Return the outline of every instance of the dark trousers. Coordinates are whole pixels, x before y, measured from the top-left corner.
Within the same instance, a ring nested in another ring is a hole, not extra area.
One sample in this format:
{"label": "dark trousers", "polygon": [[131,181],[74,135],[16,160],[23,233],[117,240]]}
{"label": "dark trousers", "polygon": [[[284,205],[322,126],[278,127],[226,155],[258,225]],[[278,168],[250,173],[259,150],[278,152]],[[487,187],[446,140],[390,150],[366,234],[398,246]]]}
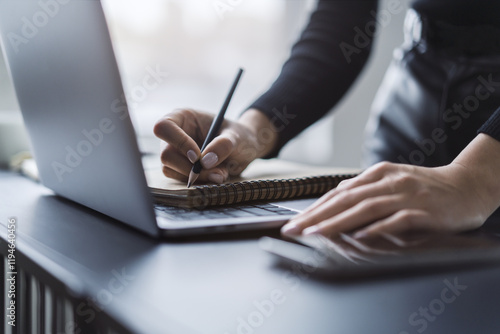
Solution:
{"label": "dark trousers", "polygon": [[[366,128],[363,152],[363,165],[366,167],[382,161],[386,161],[431,167],[449,164],[477,135],[477,131],[500,105],[500,52],[489,50],[486,44],[484,53],[474,44],[474,50],[467,50],[467,45],[455,48],[452,43],[441,43],[432,38],[434,26],[411,10],[407,16],[405,27],[405,44],[399,49],[395,50],[394,57],[376,96]],[[500,208],[488,220],[500,226]],[[460,35],[452,31],[451,35],[460,39]],[[476,32],[481,33],[479,28]]]}
{"label": "dark trousers", "polygon": [[[365,144],[363,150],[363,165],[367,167],[381,161],[387,161],[432,167],[449,164],[473,139],[482,125],[500,105],[500,53],[487,51],[486,55],[477,50],[472,51],[461,48],[442,47],[438,41],[429,40],[428,35],[433,32],[420,31],[426,27],[420,16],[411,10],[407,16],[405,27],[405,44],[394,52],[394,58],[387,72],[374,101],[366,130]],[[459,32],[453,37],[460,38]]]}

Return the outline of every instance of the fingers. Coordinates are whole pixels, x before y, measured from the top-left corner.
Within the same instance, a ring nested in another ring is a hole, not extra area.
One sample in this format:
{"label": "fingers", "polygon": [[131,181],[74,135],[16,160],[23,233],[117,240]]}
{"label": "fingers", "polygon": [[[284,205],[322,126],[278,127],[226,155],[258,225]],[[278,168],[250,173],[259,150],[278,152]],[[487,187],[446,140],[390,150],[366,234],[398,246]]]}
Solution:
{"label": "fingers", "polygon": [[409,175],[411,166],[406,166],[389,163],[380,163],[368,169],[357,177],[341,182],[337,188],[331,191],[321,198],[317,202],[293,219],[282,228],[282,234],[289,235],[319,233],[329,236],[334,236],[341,232],[347,232],[384,218],[403,208],[404,204],[409,205],[409,196],[417,185]]}
{"label": "fingers", "polygon": [[180,174],[187,176],[189,173],[193,165],[184,154],[177,150],[171,145],[167,144],[161,153],[161,161],[163,165],[175,171]]}
{"label": "fingers", "polygon": [[323,205],[329,201],[338,194],[340,193],[340,190],[337,188],[331,190],[327,193],[321,197],[311,205],[308,207],[298,215],[297,214],[297,218],[298,218],[315,210]]}
{"label": "fingers", "polygon": [[[161,159],[163,166],[163,172],[165,176],[179,180],[186,181],[193,165],[189,160],[171,146],[167,144],[161,155]],[[201,182],[223,183],[228,179],[229,175],[226,165],[223,164],[209,169],[202,169],[202,170],[198,178]]]}
{"label": "fingers", "polygon": [[[184,124],[188,122],[192,123],[197,121],[193,120],[186,120],[186,117],[190,117],[194,118],[196,117],[192,112],[184,111],[186,114],[178,112],[169,115],[156,123],[153,130],[156,136],[163,140],[180,152],[191,161],[192,160],[196,161],[200,154],[200,150],[197,143],[192,137],[194,134],[189,135],[185,130],[192,130],[190,132],[202,131],[190,128],[195,128],[195,126]],[[190,129],[183,129],[188,128]]]}
{"label": "fingers", "polygon": [[166,166],[163,166],[162,171],[163,173],[166,177],[175,179],[183,182],[187,182],[188,178],[187,176],[176,171]]}
{"label": "fingers", "polygon": [[[198,179],[201,182],[210,182],[219,184],[227,181],[229,177],[227,170],[227,168],[223,167],[217,167],[210,170],[202,170]],[[188,179],[188,175],[179,172],[167,166],[163,166],[163,174],[167,177],[175,179],[186,183]]]}
{"label": "fingers", "polygon": [[413,209],[404,209],[406,210],[401,210],[395,213],[390,216],[375,222],[369,226],[356,232],[354,236],[356,238],[366,238],[383,235],[397,235],[403,232],[418,230],[435,230],[437,226],[432,223],[432,217],[427,213],[421,210]]}
{"label": "fingers", "polygon": [[[228,137],[218,137],[210,144],[212,152],[207,152],[209,150],[208,146],[203,156],[200,161],[203,167],[202,171],[198,179],[203,182],[223,183],[228,179],[229,173],[227,165],[224,161],[232,152],[233,144]],[[193,166],[193,161],[185,156],[172,145],[167,143],[161,154],[161,158],[162,164],[166,167],[168,172],[163,173],[168,177],[172,177],[179,180],[185,180]],[[196,161],[197,157],[193,160]]]}
{"label": "fingers", "polygon": [[213,168],[221,163],[227,159],[231,154],[236,146],[235,139],[227,133],[223,133],[219,136],[217,136],[205,149],[201,161],[203,168],[208,169]]}
{"label": "fingers", "polygon": [[166,168],[163,173],[169,177],[173,177],[179,180],[184,180],[191,170],[193,163],[200,159],[203,169],[199,176],[199,180],[204,182],[208,181],[216,183],[221,183],[227,180],[229,176],[227,159],[234,152],[239,135],[233,130],[227,128],[206,147],[202,155],[199,148],[199,144],[204,140],[213,119],[213,115],[205,113],[197,112],[193,110],[186,109],[171,113],[157,123],[154,128],[155,135],[164,140],[166,144],[161,156],[162,163]]}
{"label": "fingers", "polygon": [[344,211],[352,208],[363,201],[378,196],[392,194],[393,190],[385,181],[382,180],[374,183],[365,185],[349,190],[344,191],[340,190],[335,190],[324,196],[320,201],[320,205],[313,205],[313,209],[308,209],[295,217],[281,230],[286,234],[298,234],[308,227],[317,224],[343,212]]}
{"label": "fingers", "polygon": [[374,198],[370,198],[363,201],[335,216],[329,218],[303,230],[303,235],[318,233],[326,236],[330,238],[338,236],[342,232],[348,232],[364,226],[374,221],[382,219],[401,209],[403,206],[400,199],[400,195],[389,195],[385,196],[379,196]]}
{"label": "fingers", "polygon": [[[163,171],[164,175],[182,181],[186,180],[193,166],[193,164],[181,154],[169,145],[167,145],[161,154],[161,160],[164,167]],[[216,167],[208,169],[202,169],[202,170],[198,178],[199,181],[204,182],[223,183],[228,179],[229,175],[226,165],[223,164]]]}
{"label": "fingers", "polygon": [[386,173],[390,172],[394,169],[394,165],[390,163],[383,162],[373,166],[365,171],[359,175],[353,178],[341,181],[337,187],[326,194],[303,212],[307,213],[312,211],[319,207],[341,192],[368,184],[373,183],[382,179]]}
{"label": "fingers", "polygon": [[334,189],[331,190],[320,198],[310,206],[303,211],[302,214],[306,214],[315,210],[319,207],[320,207],[324,204],[329,201],[334,197],[341,193],[343,191],[353,187],[348,186],[351,184],[348,182],[354,179],[350,179],[348,180],[344,180],[340,182],[338,186]]}
{"label": "fingers", "polygon": [[[163,172],[165,176],[182,181],[187,181],[188,177],[193,165],[187,158],[169,144],[167,144],[161,154],[161,159],[163,166]],[[223,183],[228,179],[229,175],[227,168],[225,164],[220,164],[215,167],[202,169],[202,170],[198,178],[199,181],[204,182]],[[208,153],[204,158],[205,159],[212,157]]]}
{"label": "fingers", "polygon": [[454,173],[455,170],[447,166],[432,168],[384,163],[372,167],[359,176],[342,183],[334,190],[325,195],[315,204],[289,222],[282,230],[283,235],[303,235],[316,234],[332,238],[337,237],[342,233],[353,232],[356,239],[368,237],[388,237],[401,234],[405,232],[419,230],[429,232],[457,232],[475,228],[484,222],[484,218],[478,218],[483,211],[479,199],[477,207],[471,210],[470,203],[474,201],[474,195],[467,197],[468,184],[464,186]]}

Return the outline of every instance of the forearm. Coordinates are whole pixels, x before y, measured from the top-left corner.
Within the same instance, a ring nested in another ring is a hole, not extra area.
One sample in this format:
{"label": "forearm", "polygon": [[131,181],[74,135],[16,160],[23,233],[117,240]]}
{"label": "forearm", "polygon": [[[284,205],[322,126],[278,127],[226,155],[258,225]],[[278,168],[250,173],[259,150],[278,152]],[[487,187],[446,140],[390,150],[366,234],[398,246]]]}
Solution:
{"label": "forearm", "polygon": [[[250,107],[260,110],[268,115],[269,120],[275,119],[275,126],[279,129],[277,145],[271,155],[275,155],[282,146],[299,133],[324,115],[341,99],[362,70],[369,56],[372,42],[371,33],[367,34],[365,28],[369,22],[374,20],[372,13],[376,10],[377,0],[352,1],[330,1],[320,0],[317,8],[311,16],[310,21],[298,41],[292,49],[290,57],[284,65],[279,76],[269,90],[253,103]],[[364,41],[360,46],[360,39]]]}

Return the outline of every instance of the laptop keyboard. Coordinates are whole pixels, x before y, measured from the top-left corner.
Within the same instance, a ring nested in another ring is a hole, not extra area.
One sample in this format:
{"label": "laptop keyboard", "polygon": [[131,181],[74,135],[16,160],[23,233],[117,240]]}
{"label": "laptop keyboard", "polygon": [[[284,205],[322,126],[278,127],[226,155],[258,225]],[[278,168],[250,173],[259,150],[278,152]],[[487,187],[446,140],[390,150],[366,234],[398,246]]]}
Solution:
{"label": "laptop keyboard", "polygon": [[217,219],[222,219],[246,217],[265,216],[273,216],[294,215],[298,212],[289,209],[266,203],[259,203],[251,205],[244,205],[220,207],[209,208],[201,210],[181,208],[168,206],[163,206],[160,204],[155,204],[155,211],[158,216],[166,218],[170,220],[180,220],[185,221],[194,220]]}

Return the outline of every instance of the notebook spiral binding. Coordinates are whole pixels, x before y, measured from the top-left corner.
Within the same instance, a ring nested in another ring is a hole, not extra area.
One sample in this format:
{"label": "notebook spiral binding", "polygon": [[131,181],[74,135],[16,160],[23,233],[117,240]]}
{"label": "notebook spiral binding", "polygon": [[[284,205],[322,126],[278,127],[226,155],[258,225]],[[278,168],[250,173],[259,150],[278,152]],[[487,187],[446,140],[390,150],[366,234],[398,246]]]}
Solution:
{"label": "notebook spiral binding", "polygon": [[228,205],[254,201],[266,201],[319,196],[336,187],[342,181],[356,176],[359,174],[339,174],[337,175],[325,175],[309,177],[289,179],[282,179],[251,181],[245,181],[219,185],[204,185],[193,187],[198,192],[192,199],[191,206],[199,209],[212,206]]}

